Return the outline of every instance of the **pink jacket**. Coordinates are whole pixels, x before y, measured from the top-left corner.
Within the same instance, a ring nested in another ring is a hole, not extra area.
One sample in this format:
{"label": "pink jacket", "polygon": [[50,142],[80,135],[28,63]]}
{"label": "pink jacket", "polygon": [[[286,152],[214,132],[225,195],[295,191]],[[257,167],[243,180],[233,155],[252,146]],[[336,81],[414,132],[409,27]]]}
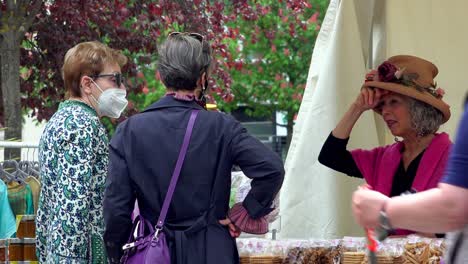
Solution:
{"label": "pink jacket", "polygon": [[[375,148],[371,150],[366,150],[358,149],[351,151],[353,158],[366,181],[373,189],[382,193],[388,196],[390,195],[394,176],[399,166],[401,159],[401,151],[403,147],[403,143],[400,142],[389,145]],[[436,187],[444,172],[452,142],[451,142],[447,133],[440,133],[435,136],[425,151],[419,165],[412,187],[419,192]],[[401,235],[409,233],[396,232]]]}

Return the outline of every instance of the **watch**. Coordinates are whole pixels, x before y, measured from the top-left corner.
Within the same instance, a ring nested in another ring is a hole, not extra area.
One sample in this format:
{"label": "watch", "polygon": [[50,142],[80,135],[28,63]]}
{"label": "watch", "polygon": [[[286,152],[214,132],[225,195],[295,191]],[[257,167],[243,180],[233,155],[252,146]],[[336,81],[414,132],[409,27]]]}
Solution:
{"label": "watch", "polygon": [[392,228],[387,215],[385,211],[383,210],[381,210],[379,214],[379,220],[380,226],[384,229],[388,231],[390,231],[394,228]]}
{"label": "watch", "polygon": [[383,241],[386,237],[388,237],[391,232],[392,234],[393,229],[388,218],[386,211],[386,206],[387,202],[385,202],[381,209],[379,213],[379,226],[377,229],[377,237],[379,241]]}

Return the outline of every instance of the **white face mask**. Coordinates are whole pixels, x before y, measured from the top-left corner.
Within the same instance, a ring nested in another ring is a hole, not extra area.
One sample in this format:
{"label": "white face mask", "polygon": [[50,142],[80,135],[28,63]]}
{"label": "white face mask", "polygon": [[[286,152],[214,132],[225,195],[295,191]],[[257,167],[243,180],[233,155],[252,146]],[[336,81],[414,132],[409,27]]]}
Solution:
{"label": "white face mask", "polygon": [[126,97],[126,90],[115,88],[110,88],[103,91],[98,84],[93,81],[93,82],[98,88],[102,92],[97,101],[92,95],[92,98],[97,102],[98,108],[100,115],[107,116],[113,118],[119,118],[121,114],[124,110],[128,104]]}

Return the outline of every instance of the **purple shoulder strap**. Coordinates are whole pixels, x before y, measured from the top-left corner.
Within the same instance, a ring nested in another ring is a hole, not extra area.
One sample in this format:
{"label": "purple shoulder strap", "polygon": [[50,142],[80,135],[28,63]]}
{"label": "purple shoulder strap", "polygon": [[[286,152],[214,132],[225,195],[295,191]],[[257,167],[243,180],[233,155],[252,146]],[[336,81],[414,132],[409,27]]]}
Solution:
{"label": "purple shoulder strap", "polygon": [[172,176],[171,180],[160,214],[156,227],[158,229],[162,229],[163,225],[164,225],[167,214],[175,189],[181,170],[188,148],[195,121],[200,110],[192,110],[185,134],[183,143],[179,153],[178,159],[174,170]]}

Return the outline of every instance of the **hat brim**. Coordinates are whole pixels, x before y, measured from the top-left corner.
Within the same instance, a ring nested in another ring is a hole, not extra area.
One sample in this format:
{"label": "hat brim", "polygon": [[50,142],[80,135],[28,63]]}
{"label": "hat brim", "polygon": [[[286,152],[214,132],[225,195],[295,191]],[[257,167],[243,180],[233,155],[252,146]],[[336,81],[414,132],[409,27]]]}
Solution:
{"label": "hat brim", "polygon": [[382,89],[397,93],[411,97],[418,100],[426,103],[432,106],[441,111],[444,117],[443,123],[447,122],[450,118],[451,114],[450,110],[450,106],[442,100],[436,98],[428,92],[424,91],[419,91],[412,87],[405,86],[401,84],[386,82],[368,81],[363,84],[363,87],[368,87],[372,88],[373,87]]}

